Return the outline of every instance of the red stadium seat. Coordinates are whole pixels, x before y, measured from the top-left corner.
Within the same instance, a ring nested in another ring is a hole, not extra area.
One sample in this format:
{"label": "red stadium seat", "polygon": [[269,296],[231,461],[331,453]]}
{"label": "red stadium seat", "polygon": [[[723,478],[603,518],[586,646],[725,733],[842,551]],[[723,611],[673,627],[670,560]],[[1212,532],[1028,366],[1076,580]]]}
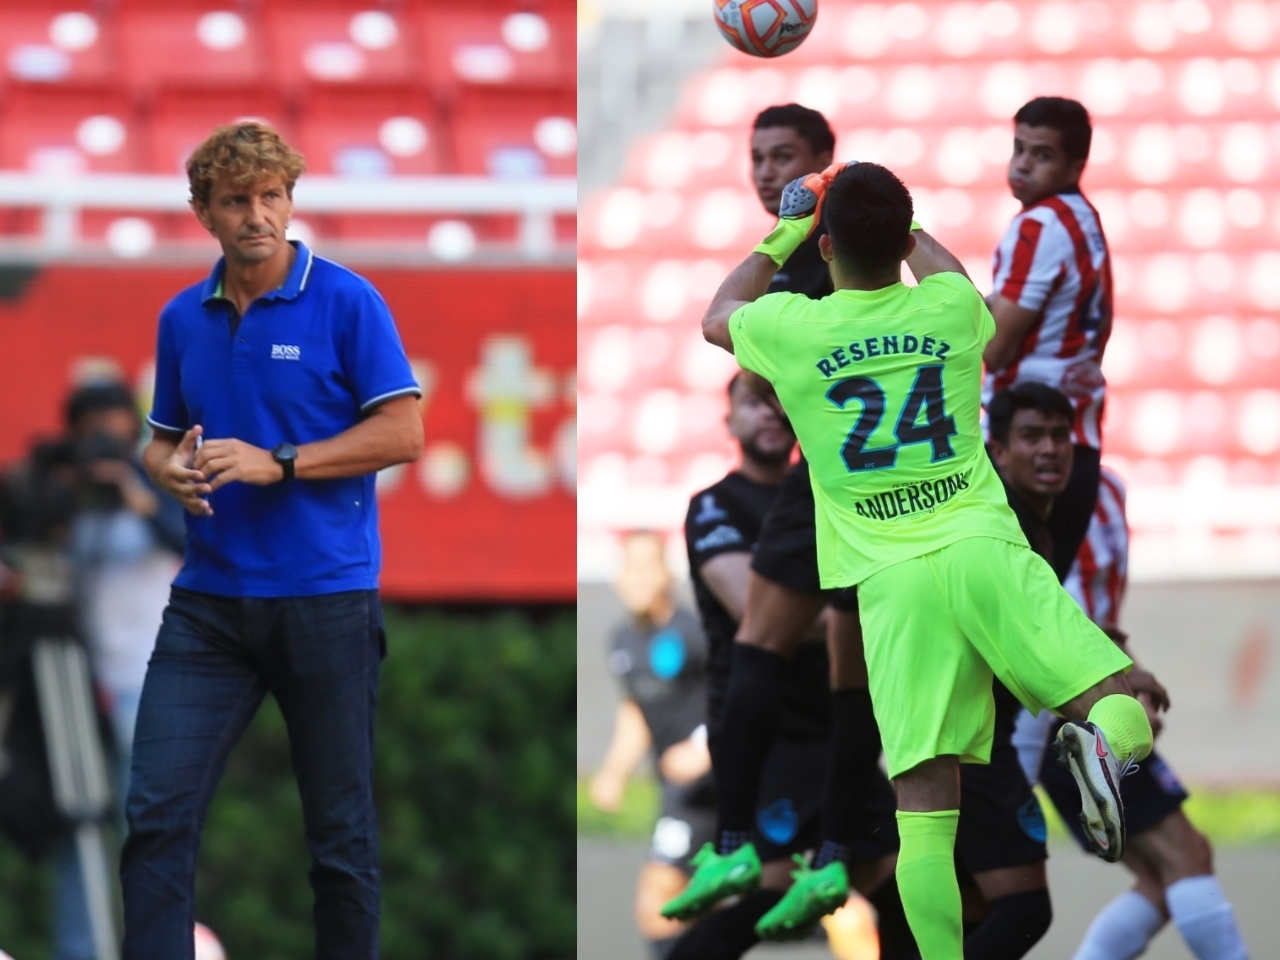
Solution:
{"label": "red stadium seat", "polygon": [[344,0],[275,0],[263,6],[270,34],[270,60],[276,81],[293,90],[314,83],[409,84],[414,76],[415,62],[420,58],[413,20],[402,16],[399,5],[371,0],[361,4]]}
{"label": "red stadium seat", "polygon": [[128,99],[116,90],[101,86],[82,86],[22,84],[12,86],[0,112],[0,168],[62,174],[86,172],[117,173],[135,171],[142,146],[141,126]]}
{"label": "red stadium seat", "polygon": [[407,87],[340,87],[330,85],[310,88],[298,118],[298,146],[307,158],[310,171],[317,173],[358,176],[425,175],[447,172],[448,143],[444,124],[437,118],[433,102],[424,94]]}
{"label": "red stadium seat", "polygon": [[[89,209],[78,213],[76,229],[79,239],[103,244],[123,256],[157,252],[172,241],[201,242],[207,245],[211,255],[217,255],[217,242],[200,226],[192,212],[171,213]],[[0,241],[22,240],[29,243],[40,238],[43,232],[43,211],[32,208],[0,208]]]}
{"label": "red stadium seat", "polygon": [[10,241],[21,238],[27,240],[38,237],[43,231],[44,214],[42,210],[32,207],[2,207],[0,211],[0,240]]}
{"label": "red stadium seat", "polygon": [[353,213],[312,215],[304,209],[298,211],[298,216],[315,230],[317,238],[321,238],[346,242],[373,242],[424,243],[430,225],[434,218],[419,214],[393,216]]}
{"label": "red stadium seat", "polygon": [[432,228],[439,223],[449,221],[462,221],[471,229],[477,241],[486,244],[516,242],[518,227],[517,218],[511,215],[493,216],[442,214],[329,214],[318,217],[308,216],[304,209],[298,214],[315,227],[318,236],[345,242],[414,244],[425,248]]}
{"label": "red stadium seat", "polygon": [[458,173],[507,177],[551,175],[573,176],[576,172],[576,101],[573,95],[524,91],[471,88],[464,92],[455,112],[453,127]]}
{"label": "red stadium seat", "polygon": [[870,63],[916,61],[989,62],[999,60],[1051,60],[1068,57],[1231,55],[1239,51],[1263,51],[1280,26],[1280,12],[1261,4],[1207,4],[1180,17],[1170,16],[1169,7],[1159,4],[1109,4],[1094,6],[1064,3],[984,4],[933,0],[910,4],[822,4],[817,25],[800,49],[804,59]]}
{"label": "red stadium seat", "polygon": [[117,31],[109,7],[87,0],[61,0],[61,2],[34,2],[5,4],[0,31],[0,56],[4,64],[4,80],[20,82],[71,83],[110,83],[116,80],[118,68]]}
{"label": "red stadium seat", "polygon": [[564,6],[545,5],[513,10],[510,5],[495,6],[459,4],[425,5],[418,16],[423,43],[422,71],[432,88],[444,92],[469,84],[538,86],[572,91],[574,84],[576,56],[576,20]]}
{"label": "red stadium seat", "polygon": [[554,227],[556,242],[576,245],[577,235],[577,217],[572,214],[563,214],[555,217]]}
{"label": "red stadium seat", "polygon": [[192,211],[171,212],[158,222],[158,229],[162,238],[188,244],[202,243],[207,244],[211,255],[216,256],[219,250],[217,241],[199,222]]}
{"label": "red stadium seat", "polygon": [[215,89],[207,87],[190,88],[168,87],[158,93],[153,102],[146,162],[148,170],[166,174],[184,172],[186,161],[192,152],[216,127],[249,117],[259,118],[274,125],[288,141],[294,134],[282,99],[273,89],[263,87]]}
{"label": "red stadium seat", "polygon": [[105,243],[108,247],[127,257],[152,252],[156,244],[168,237],[170,230],[169,222],[172,215],[160,213],[145,213],[129,210],[90,209],[82,211],[79,218],[79,234],[81,239]]}
{"label": "red stadium seat", "polygon": [[254,7],[240,0],[214,6],[194,0],[123,0],[120,10],[123,77],[132,89],[149,92],[172,84],[188,88],[203,86],[232,86],[265,83],[271,66],[262,27]]}

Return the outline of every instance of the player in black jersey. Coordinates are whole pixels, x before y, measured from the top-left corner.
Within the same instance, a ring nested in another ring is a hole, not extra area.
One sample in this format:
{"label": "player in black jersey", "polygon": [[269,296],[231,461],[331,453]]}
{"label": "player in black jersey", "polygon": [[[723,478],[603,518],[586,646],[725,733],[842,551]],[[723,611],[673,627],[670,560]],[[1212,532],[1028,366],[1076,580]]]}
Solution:
{"label": "player in black jersey", "polygon": [[[1207,839],[1193,826],[1180,808],[1188,795],[1167,763],[1154,750],[1134,773],[1124,779],[1121,790],[1128,837],[1122,862],[1136,877],[1135,887],[1114,900],[1094,919],[1073,960],[1129,960],[1143,952],[1149,941],[1171,915],[1191,951],[1199,960],[1244,960],[1248,956],[1231,907],[1213,873],[1211,848]],[[1026,382],[995,395],[988,408],[992,455],[1006,487],[1009,500],[1033,548],[1048,558],[1052,549],[1049,521],[1072,472],[1072,408],[1066,396],[1040,383]],[[1080,796],[1072,778],[1051,756],[1038,763],[1057,726],[1042,728],[1032,768],[1080,846],[1089,849],[1079,821]],[[1168,695],[1148,672],[1136,667],[1128,676],[1132,687],[1157,707],[1168,707]],[[1101,624],[1123,647],[1125,636],[1112,623]],[[1158,732],[1160,720],[1152,714],[1152,729]]]}
{"label": "player in black jersey", "polygon": [[[753,841],[763,862],[761,886],[731,906],[707,916],[681,938],[668,960],[729,960],[740,956],[760,940],[753,927],[781,898],[790,881],[790,855],[812,848],[818,839],[828,762],[830,722],[829,662],[823,642],[804,642],[783,670],[779,731],[767,756],[758,792]],[[732,642],[745,607],[751,558],[762,522],[786,473],[795,437],[771,405],[744,385],[740,374],[730,382],[728,428],[741,447],[742,466],[692,497],[685,525],[690,572],[709,647],[708,690],[708,725],[713,762],[721,743],[720,722],[729,679]],[[918,957],[892,882],[897,843],[893,791],[882,773],[859,817],[860,831],[852,843],[854,886],[870,896],[880,919],[883,958]]]}
{"label": "player in black jersey", "polygon": [[660,960],[684,927],[659,915],[659,906],[685,886],[691,853],[714,834],[714,797],[705,732],[707,646],[703,633],[693,613],[676,605],[672,592],[672,579],[663,556],[663,541],[656,533],[631,533],[623,542],[624,563],[615,587],[630,616],[612,632],[607,664],[622,688],[613,734],[601,768],[589,785],[592,802],[605,811],[617,810],[627,780],[648,754],[661,787],[662,805],[649,852],[637,884],[635,915],[641,933],[651,944],[655,959]]}
{"label": "player in black jersey", "polygon": [[[820,172],[832,162],[835,144],[834,134],[822,113],[796,104],[768,107],[754,118],[751,145],[752,178],[758,197],[766,210],[776,217],[780,207],[782,191],[789,182],[808,173]],[[769,286],[769,292],[781,291],[805,294],[814,300],[823,297],[834,291],[827,263],[819,252],[818,237],[827,232],[821,225],[797,249],[775,274]]]}
{"label": "player in black jersey", "polygon": [[[761,920],[759,933],[770,938],[787,938],[809,928],[818,917],[835,909],[849,893],[847,867],[858,832],[857,816],[876,771],[881,747],[869,696],[853,591],[832,598],[821,591],[817,566],[814,500],[804,459],[787,473],[763,525],[751,566],[744,613],[733,646],[716,759],[718,828],[718,856],[736,855],[748,862],[747,875],[758,875],[760,861],[751,838],[757,805],[757,789],[781,713],[784,670],[827,605],[833,685],[830,784],[823,819],[823,839],[811,869],[803,866],[787,898]],[[765,210],[777,215],[784,185],[796,178],[825,169],[833,157],[835,137],[821,113],[794,103],[765,109],[755,118],[751,146],[753,182]],[[829,270],[817,247],[824,229],[820,224],[773,276],[768,292],[787,291],[820,299],[833,291]],[[664,907],[663,915],[691,919],[744,886],[740,876],[726,887],[720,881],[715,859],[707,858],[685,892]],[[773,389],[756,375],[742,372],[743,383],[767,397]],[[736,865],[727,865],[724,875],[737,870]]]}

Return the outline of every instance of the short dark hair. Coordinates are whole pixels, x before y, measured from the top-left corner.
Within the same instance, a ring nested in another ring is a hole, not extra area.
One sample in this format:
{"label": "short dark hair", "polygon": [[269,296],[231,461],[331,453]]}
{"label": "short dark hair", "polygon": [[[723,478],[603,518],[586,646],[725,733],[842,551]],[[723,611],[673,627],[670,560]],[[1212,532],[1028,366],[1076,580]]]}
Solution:
{"label": "short dark hair", "polygon": [[823,220],[827,226],[835,256],[841,263],[867,273],[882,273],[900,264],[906,253],[913,216],[912,198],[905,184],[887,168],[873,163],[856,163],[847,167],[836,176],[826,191],[822,211]]}
{"label": "short dark hair", "polygon": [[756,115],[752,131],[768,128],[786,127],[794,129],[798,136],[807,142],[815,155],[825,152],[834,152],[835,144],[835,136],[825,116],[818,111],[795,103],[771,106]]}
{"label": "short dark hair", "polygon": [[1029,381],[1021,383],[997,393],[987,405],[988,431],[991,440],[1007,446],[1013,421],[1018,411],[1032,409],[1047,415],[1058,415],[1072,422],[1074,418],[1074,410],[1070,401],[1062,392],[1041,382]]}
{"label": "short dark hair", "polygon": [[90,383],[77,388],[68,397],[64,406],[64,423],[67,428],[75,429],[88,414],[114,410],[129,410],[136,418],[141,419],[136,399],[130,390],[123,384],[112,381]]}
{"label": "short dark hair", "polygon": [[1090,151],[1092,132],[1091,120],[1086,108],[1077,100],[1053,96],[1045,96],[1033,99],[1020,108],[1014,116],[1014,123],[1034,127],[1046,127],[1058,131],[1061,137],[1063,151],[1069,160],[1087,160]]}

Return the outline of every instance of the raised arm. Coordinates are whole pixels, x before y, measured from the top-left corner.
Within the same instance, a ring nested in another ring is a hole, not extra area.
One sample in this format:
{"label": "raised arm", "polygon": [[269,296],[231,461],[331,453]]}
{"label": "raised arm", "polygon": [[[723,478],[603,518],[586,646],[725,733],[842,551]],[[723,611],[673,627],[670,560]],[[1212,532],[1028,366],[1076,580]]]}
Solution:
{"label": "raised arm", "polygon": [[949,272],[959,273],[969,279],[968,274],[959,260],[938,241],[922,229],[913,230],[911,234],[914,244],[906,259],[909,268],[917,281],[938,273]]}
{"label": "raised arm", "polygon": [[733,313],[742,306],[759,298],[766,293],[778,266],[770,256],[753,251],[727,276],[718,289],[702,320],[703,337],[711,343],[733,353],[733,346],[729,331],[729,320]]}
{"label": "raised arm", "polygon": [[781,198],[778,221],[773,230],[722,282],[702,320],[703,336],[711,343],[733,353],[733,346],[729,331],[729,318],[743,305],[764,296],[774,275],[813,230],[820,214],[822,198],[828,185],[848,164],[838,163],[830,166],[819,174],[811,174],[788,183]]}

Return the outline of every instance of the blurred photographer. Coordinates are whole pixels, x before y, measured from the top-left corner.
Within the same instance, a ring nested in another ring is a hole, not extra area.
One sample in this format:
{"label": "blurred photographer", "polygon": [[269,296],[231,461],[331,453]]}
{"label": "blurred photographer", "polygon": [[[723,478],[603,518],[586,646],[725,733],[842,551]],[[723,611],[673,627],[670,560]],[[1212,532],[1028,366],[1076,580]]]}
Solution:
{"label": "blurred photographer", "polygon": [[55,807],[33,660],[37,642],[44,637],[77,637],[78,629],[73,572],[69,544],[76,506],[76,471],[66,442],[43,439],[34,443],[25,459],[0,470],[0,830],[32,862],[48,854],[67,828],[67,821]]}
{"label": "blurred photographer", "polygon": [[81,626],[92,654],[95,674],[108,701],[116,740],[126,761],[144,676],[172,579],[180,564],[185,532],[181,505],[156,491],[141,464],[139,451],[142,423],[133,394],[120,383],[100,383],[78,388],[66,401],[65,422],[79,481],[77,514],[71,528],[70,549],[76,575]]}
{"label": "blurred photographer", "polygon": [[[124,796],[134,728],[143,680],[172,579],[180,563],[184,531],[181,505],[155,491],[138,457],[142,426],[134,396],[120,383],[102,382],[79,387],[66,399],[63,438],[36,442],[27,458],[6,470],[0,480],[0,692],[7,714],[0,744],[0,823],[22,850],[35,859],[55,847],[54,960],[95,960],[99,956],[86,885],[83,838],[67,831],[86,816],[55,808],[47,751],[53,749],[39,717],[44,710],[77,712],[63,694],[51,705],[37,693],[35,651],[43,638],[75,638],[88,650],[97,702],[80,707],[105,715],[113,747],[110,791],[119,799]],[[71,741],[86,750],[101,751],[89,733]]]}
{"label": "blurred photographer", "polygon": [[[65,439],[76,480],[76,511],[70,527],[68,547],[74,573],[80,632],[87,642],[98,692],[109,718],[115,752],[115,789],[119,798],[125,796],[135,722],[146,669],[174,575],[180,564],[185,533],[182,508],[173,498],[162,496],[147,477],[138,453],[143,425],[134,396],[122,383],[104,382],[79,387],[68,398],[64,407]],[[55,960],[91,960],[94,956],[80,871],[73,846],[68,843],[59,850]]]}

